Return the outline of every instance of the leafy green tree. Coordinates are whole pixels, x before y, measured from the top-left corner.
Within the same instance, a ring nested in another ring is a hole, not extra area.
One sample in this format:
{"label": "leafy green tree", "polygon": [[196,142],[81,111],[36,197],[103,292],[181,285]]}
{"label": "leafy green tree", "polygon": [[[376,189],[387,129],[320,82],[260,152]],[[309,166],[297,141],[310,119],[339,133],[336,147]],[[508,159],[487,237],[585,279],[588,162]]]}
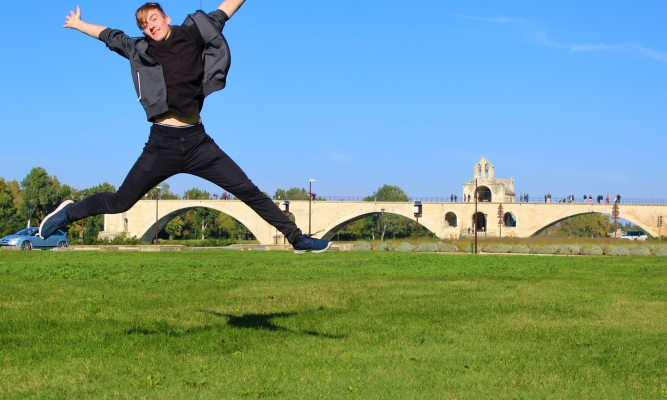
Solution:
{"label": "leafy green tree", "polygon": [[197,199],[202,200],[209,199],[211,195],[210,194],[209,192],[197,188],[193,188],[184,192],[184,199],[188,194],[190,200],[194,200]]}
{"label": "leafy green tree", "polygon": [[397,186],[385,184],[376,191],[370,196],[366,197],[362,200],[367,201],[390,202],[407,202],[411,200],[406,193],[401,189]]}
{"label": "leafy green tree", "polygon": [[169,183],[163,182],[158,184],[149,190],[145,195],[144,199],[155,199],[159,192],[159,199],[166,200],[172,200],[179,199],[178,195],[170,190]]}
{"label": "leafy green tree", "polygon": [[550,231],[552,235],[563,237],[605,237],[611,228],[610,217],[599,213],[589,213],[568,218],[560,222],[556,228]]}
{"label": "leafy green tree", "polygon": [[300,189],[296,187],[292,187],[286,191],[282,189],[277,189],[274,195],[273,200],[308,200],[308,192],[304,188]]}
{"label": "leafy green tree", "polygon": [[160,192],[160,194],[161,192],[160,199],[167,200],[174,200],[179,199],[178,195],[170,190],[170,185],[165,182],[160,185],[162,188]]}
{"label": "leafy green tree", "polygon": [[215,219],[219,216],[220,212],[216,210],[210,209],[203,207],[199,207],[195,209],[187,211],[186,213],[182,214],[183,223],[183,237],[187,239],[205,239],[208,235],[217,231],[215,228]]}
{"label": "leafy green tree", "polygon": [[198,227],[198,222],[196,218],[197,209],[189,210],[184,213],[180,215],[184,223],[182,233],[182,237],[185,239],[195,239]]}
{"label": "leafy green tree", "polygon": [[165,232],[169,235],[169,239],[172,240],[176,237],[180,237],[183,229],[184,221],[178,216],[173,219],[167,224],[165,228]]}
{"label": "leafy green tree", "polygon": [[[253,238],[251,232],[242,224],[232,217],[219,211],[202,207],[189,210],[178,216],[168,223],[165,232],[173,237],[180,237],[184,239],[195,239],[200,240],[210,238],[218,239],[241,238]],[[176,224],[176,219],[180,219],[180,230],[172,230],[171,223]]]}
{"label": "leafy green tree", "polygon": [[214,222],[215,236],[218,238],[231,238],[235,237],[237,231],[238,231],[240,223],[230,216],[224,213],[220,213],[216,218]]}
{"label": "leafy green tree", "polygon": [[60,187],[59,196],[61,200],[59,201],[70,200],[76,200],[76,197],[75,197],[78,193],[77,189],[73,188],[66,184],[64,184]]}
{"label": "leafy green tree", "polygon": [[219,216],[220,212],[216,210],[205,208],[198,208],[197,219],[198,220],[201,234],[201,239],[204,240],[207,233],[211,230],[216,219]]}
{"label": "leafy green tree", "polygon": [[[97,238],[100,231],[103,230],[104,222],[104,215],[97,215],[95,216],[85,218],[70,225],[68,229],[70,240],[74,240],[81,237],[82,225],[83,223],[83,232],[84,244],[95,244],[98,242]],[[116,187],[105,181],[104,183],[88,188],[80,190],[72,189],[70,198],[76,201],[86,198],[99,193],[116,193]],[[63,188],[67,186],[63,184]]]}
{"label": "leafy green tree", "polygon": [[0,191],[8,193],[11,197],[15,208],[18,209],[20,206],[22,199],[22,195],[19,182],[15,180],[13,181],[6,181],[2,178],[0,178]]}
{"label": "leafy green tree", "polygon": [[11,234],[25,227],[25,221],[17,213],[21,201],[20,196],[20,190],[19,183],[15,181],[6,182],[3,178],[0,178],[0,236]]}
{"label": "leafy green tree", "polygon": [[22,201],[20,207],[19,212],[26,220],[30,219],[31,223],[40,221],[49,213],[54,210],[61,201],[61,185],[57,178],[49,176],[45,169],[37,167],[32,169],[23,181],[21,181],[22,195]]}

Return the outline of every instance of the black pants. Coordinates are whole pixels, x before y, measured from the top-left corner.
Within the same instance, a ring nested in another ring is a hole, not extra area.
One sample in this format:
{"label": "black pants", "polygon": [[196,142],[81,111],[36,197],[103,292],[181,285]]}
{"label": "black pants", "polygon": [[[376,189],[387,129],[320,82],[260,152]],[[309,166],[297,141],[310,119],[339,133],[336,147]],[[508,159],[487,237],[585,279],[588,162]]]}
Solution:
{"label": "black pants", "polygon": [[202,124],[181,128],[154,124],[151,128],[150,135],[141,155],[132,168],[116,193],[98,193],[71,205],[67,211],[68,219],[73,222],[89,216],[104,214],[114,214],[127,211],[151,189],[175,174],[188,173],[206,179],[232,194],[251,208],[262,218],[277,229],[293,244],[299,241],[302,232],[279,208],[275,203],[258,189],[236,163],[218,147],[211,137],[207,135]]}

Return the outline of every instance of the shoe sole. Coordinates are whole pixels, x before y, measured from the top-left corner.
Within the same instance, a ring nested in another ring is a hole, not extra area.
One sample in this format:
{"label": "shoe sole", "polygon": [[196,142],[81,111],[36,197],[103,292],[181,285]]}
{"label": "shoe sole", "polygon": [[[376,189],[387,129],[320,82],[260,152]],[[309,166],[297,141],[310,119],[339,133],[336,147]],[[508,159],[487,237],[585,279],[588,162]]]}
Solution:
{"label": "shoe sole", "polygon": [[42,230],[43,226],[48,220],[51,217],[57,213],[63,208],[68,205],[73,203],[75,202],[71,200],[67,200],[60,204],[58,208],[44,218],[39,227],[39,232],[38,234],[40,238],[44,240],[47,239],[42,236]]}
{"label": "shoe sole", "polygon": [[[316,250],[310,251],[313,253],[321,253],[326,251],[331,247],[332,243],[333,242],[329,241],[326,248],[321,250]],[[307,252],[307,250],[294,250],[294,253],[297,254],[303,254]]]}

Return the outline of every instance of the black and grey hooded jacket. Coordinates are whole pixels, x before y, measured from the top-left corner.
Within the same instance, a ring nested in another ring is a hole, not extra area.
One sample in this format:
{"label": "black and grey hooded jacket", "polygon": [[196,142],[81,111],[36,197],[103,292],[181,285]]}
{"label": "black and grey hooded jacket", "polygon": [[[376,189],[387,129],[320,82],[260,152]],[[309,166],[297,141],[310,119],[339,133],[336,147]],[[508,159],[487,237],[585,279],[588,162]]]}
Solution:
{"label": "black and grey hooded jacket", "polygon": [[[103,41],[109,49],[130,60],[132,75],[138,99],[144,108],[149,121],[158,116],[168,111],[166,86],[161,65],[147,54],[148,43],[145,38],[131,38],[119,30],[107,28],[100,33],[99,40]],[[194,23],[199,30],[206,45],[202,55],[204,67],[203,90],[205,96],[224,88],[226,84],[226,77],[230,67],[231,59],[228,44],[222,33],[227,17],[223,11],[217,10],[208,14],[201,11],[188,15],[183,25],[190,26]]]}

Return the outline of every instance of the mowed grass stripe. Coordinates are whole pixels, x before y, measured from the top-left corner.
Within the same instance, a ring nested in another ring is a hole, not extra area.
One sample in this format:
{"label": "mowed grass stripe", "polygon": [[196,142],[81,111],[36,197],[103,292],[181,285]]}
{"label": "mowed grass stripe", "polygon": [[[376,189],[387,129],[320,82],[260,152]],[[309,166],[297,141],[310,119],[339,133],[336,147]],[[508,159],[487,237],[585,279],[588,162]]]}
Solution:
{"label": "mowed grass stripe", "polygon": [[0,398],[99,398],[343,398],[351,396],[370,398],[656,398],[667,396],[667,310],[666,261],[655,257],[526,257],[348,252],[298,255],[282,252],[212,252],[154,253],[0,252]]}

